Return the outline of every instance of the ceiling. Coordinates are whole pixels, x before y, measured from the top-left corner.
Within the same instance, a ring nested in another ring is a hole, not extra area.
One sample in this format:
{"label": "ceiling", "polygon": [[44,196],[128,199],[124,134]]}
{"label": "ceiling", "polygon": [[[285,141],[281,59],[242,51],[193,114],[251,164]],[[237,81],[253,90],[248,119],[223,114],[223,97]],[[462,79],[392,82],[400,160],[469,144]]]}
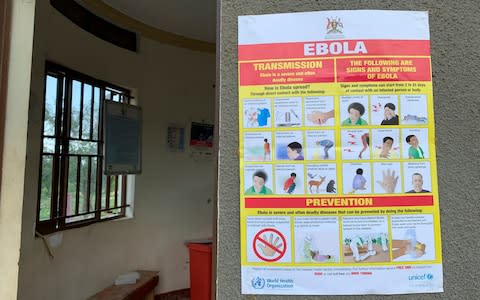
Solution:
{"label": "ceiling", "polygon": [[159,29],[190,38],[208,42],[215,43],[216,37],[216,0],[120,0],[101,0],[107,5],[136,20]]}

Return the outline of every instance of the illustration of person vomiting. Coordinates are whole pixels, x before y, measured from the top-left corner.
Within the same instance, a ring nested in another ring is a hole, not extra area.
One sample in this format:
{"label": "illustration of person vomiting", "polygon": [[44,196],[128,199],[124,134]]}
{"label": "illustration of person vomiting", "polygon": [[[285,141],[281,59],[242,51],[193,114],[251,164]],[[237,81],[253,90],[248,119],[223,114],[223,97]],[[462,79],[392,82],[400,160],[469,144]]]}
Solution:
{"label": "illustration of person vomiting", "polygon": [[304,160],[304,158],[302,154],[302,146],[300,143],[296,142],[292,142],[287,145],[287,155],[290,160]]}
{"label": "illustration of person vomiting", "polygon": [[426,244],[418,242],[416,237],[416,233],[414,229],[409,229],[405,232],[405,236],[403,240],[398,240],[392,239],[392,259],[395,259],[405,255],[407,255],[411,258],[415,259],[420,257],[425,254]]}
{"label": "illustration of person vomiting", "polygon": [[253,185],[245,191],[245,195],[263,195],[272,194],[272,190],[265,186],[265,184],[267,180],[267,173],[262,170],[257,170],[253,175],[252,177],[253,181]]}
{"label": "illustration of person vomiting", "polygon": [[367,121],[366,121],[360,117],[365,113],[365,108],[362,104],[357,102],[354,102],[349,105],[347,110],[349,114],[349,117],[342,122],[342,126],[363,125],[368,125]]}
{"label": "illustration of person vomiting", "polygon": [[399,125],[399,118],[397,114],[395,112],[395,105],[392,103],[386,103],[384,107],[384,118],[381,123],[381,125]]}
{"label": "illustration of person vomiting", "polygon": [[[316,146],[315,150],[313,154],[313,160],[320,160],[321,158],[326,159],[330,158],[329,157],[329,155],[328,151],[333,147],[334,143],[333,141],[329,140],[319,140],[321,141],[316,141]],[[323,151],[324,153],[323,158],[320,154],[320,147],[323,147]]]}
{"label": "illustration of person vomiting", "polygon": [[408,152],[409,159],[423,159],[424,157],[424,153],[423,149],[419,146],[419,142],[418,138],[414,135],[409,135],[406,137],[406,141],[410,146]]}
{"label": "illustration of person vomiting", "polygon": [[297,173],[291,173],[289,178],[284,182],[284,191],[289,194],[291,194],[295,189],[296,185],[295,180],[297,175],[295,174]]}
{"label": "illustration of person vomiting", "polygon": [[363,175],[363,170],[362,168],[358,168],[356,171],[356,175],[354,176],[352,186],[353,190],[352,193],[353,193],[357,190],[366,190],[366,180],[364,176]]}
{"label": "illustration of person vomiting", "polygon": [[413,189],[409,191],[406,192],[408,193],[429,193],[430,191],[423,189],[423,176],[419,173],[413,173],[412,176],[412,183]]}

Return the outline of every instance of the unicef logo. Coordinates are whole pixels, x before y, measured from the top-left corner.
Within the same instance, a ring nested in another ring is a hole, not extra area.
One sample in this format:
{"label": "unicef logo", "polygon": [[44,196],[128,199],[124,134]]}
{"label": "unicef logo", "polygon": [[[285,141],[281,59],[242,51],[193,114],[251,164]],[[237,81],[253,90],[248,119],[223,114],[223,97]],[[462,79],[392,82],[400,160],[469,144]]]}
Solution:
{"label": "unicef logo", "polygon": [[422,274],[417,274],[408,276],[408,280],[416,280],[414,281],[423,280],[430,280],[430,281],[434,279],[434,275],[431,273],[424,274],[426,273]]}
{"label": "unicef logo", "polygon": [[256,277],[252,279],[251,283],[253,288],[256,289],[263,289],[265,285],[265,280],[263,278],[259,277]]}

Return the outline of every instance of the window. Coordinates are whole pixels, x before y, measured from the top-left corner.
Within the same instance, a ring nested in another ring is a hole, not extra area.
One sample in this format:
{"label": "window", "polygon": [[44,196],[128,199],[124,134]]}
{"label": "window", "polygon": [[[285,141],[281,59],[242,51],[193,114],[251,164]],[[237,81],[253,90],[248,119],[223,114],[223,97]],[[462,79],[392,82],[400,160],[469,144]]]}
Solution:
{"label": "window", "polygon": [[91,224],[97,222],[119,218],[125,216],[127,206],[127,175],[107,176],[103,174],[103,141],[102,102],[108,100],[129,103],[131,98],[128,90],[87,76],[50,62],[46,62],[45,93],[43,104],[43,120],[37,218],[37,231],[43,234]]}

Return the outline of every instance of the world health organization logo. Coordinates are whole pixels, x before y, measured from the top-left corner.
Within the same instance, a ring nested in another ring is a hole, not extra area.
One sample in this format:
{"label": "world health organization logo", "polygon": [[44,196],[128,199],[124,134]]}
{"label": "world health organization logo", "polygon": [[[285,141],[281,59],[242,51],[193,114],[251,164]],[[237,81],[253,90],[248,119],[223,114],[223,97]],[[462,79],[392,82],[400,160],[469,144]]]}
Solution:
{"label": "world health organization logo", "polygon": [[256,277],[252,279],[251,283],[253,288],[256,289],[263,289],[265,285],[265,280],[263,278],[259,277]]}

